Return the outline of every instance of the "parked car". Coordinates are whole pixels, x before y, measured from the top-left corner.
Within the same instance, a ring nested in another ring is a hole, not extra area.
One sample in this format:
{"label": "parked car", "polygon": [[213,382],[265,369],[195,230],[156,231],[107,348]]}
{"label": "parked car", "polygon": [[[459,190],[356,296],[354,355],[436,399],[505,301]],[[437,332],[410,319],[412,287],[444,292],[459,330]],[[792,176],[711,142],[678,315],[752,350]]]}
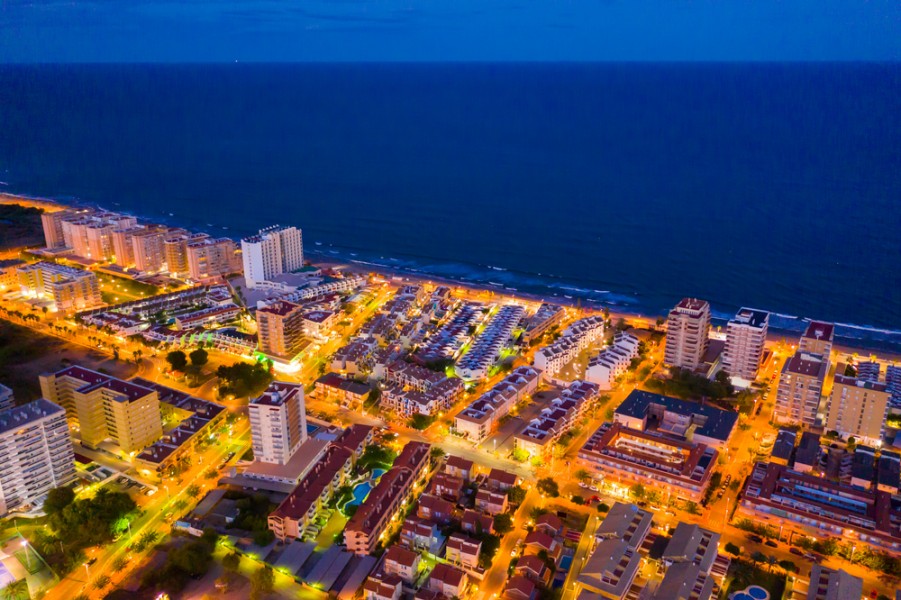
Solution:
{"label": "parked car", "polygon": [[761,536],[754,534],[748,534],[747,537],[750,540],[757,543],[761,543],[763,542],[763,538]]}
{"label": "parked car", "polygon": [[775,542],[771,540],[767,540],[765,543],[765,545],[772,547],[778,547],[778,544]]}
{"label": "parked car", "polygon": [[790,553],[799,556],[803,556],[804,553],[802,551],[795,547],[791,547],[789,550]]}

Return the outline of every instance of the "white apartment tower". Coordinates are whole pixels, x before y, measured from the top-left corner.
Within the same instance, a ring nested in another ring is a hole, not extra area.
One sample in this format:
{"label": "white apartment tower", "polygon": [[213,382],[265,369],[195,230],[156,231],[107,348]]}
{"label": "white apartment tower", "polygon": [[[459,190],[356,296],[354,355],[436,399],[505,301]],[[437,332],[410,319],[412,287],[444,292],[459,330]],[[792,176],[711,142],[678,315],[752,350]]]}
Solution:
{"label": "white apartment tower", "polygon": [[38,400],[0,413],[0,455],[3,459],[0,469],[0,517],[14,510],[42,503],[50,489],[67,485],[75,480],[74,454],[65,412],[63,408],[45,399]]}
{"label": "white apartment tower", "polygon": [[269,280],[278,275],[295,271],[303,267],[303,255],[302,232],[295,227],[285,227],[276,225],[259,231],[258,235],[242,239],[241,243],[243,259],[244,273],[246,285],[251,288],[255,287],[257,283]]}
{"label": "white apartment tower", "polygon": [[751,382],[756,378],[762,357],[768,329],[769,312],[746,308],[741,308],[733,319],[728,322],[726,334],[726,342],[723,358],[723,368],[732,378],[736,378]]}
{"label": "white apartment tower", "polygon": [[693,370],[700,366],[708,346],[708,332],[710,324],[710,307],[708,301],[692,298],[684,298],[669,313],[667,321],[665,353],[665,364],[672,366]]}
{"label": "white apartment tower", "polygon": [[254,459],[261,462],[285,465],[290,461],[296,451],[307,438],[304,392],[303,385],[274,381],[262,395],[252,400],[249,405],[249,415],[251,426]]}

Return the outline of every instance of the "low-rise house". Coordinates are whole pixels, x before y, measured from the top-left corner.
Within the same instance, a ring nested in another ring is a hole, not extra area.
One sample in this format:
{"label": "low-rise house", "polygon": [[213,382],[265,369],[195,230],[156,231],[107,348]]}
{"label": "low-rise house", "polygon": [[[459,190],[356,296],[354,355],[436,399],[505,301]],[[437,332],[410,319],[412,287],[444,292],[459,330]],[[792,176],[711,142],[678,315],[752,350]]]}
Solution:
{"label": "low-rise house", "polygon": [[349,407],[361,407],[371,393],[371,386],[356,381],[345,379],[336,373],[327,373],[316,380],[314,388],[314,397],[323,401]]}
{"label": "low-rise house", "polygon": [[405,583],[412,584],[415,582],[420,561],[420,556],[418,553],[398,545],[394,545],[387,549],[383,567],[386,574],[393,574],[399,576]]}
{"label": "low-rise house", "polygon": [[478,559],[481,548],[481,542],[463,534],[458,533],[451,536],[447,542],[445,552],[445,558],[453,564],[473,569],[478,568]]}
{"label": "low-rise house", "polygon": [[438,525],[433,522],[418,518],[417,516],[409,516],[404,522],[401,531],[400,539],[402,544],[415,551],[424,551],[434,554],[438,554],[443,543],[444,538],[441,535]]}
{"label": "low-rise house", "polygon": [[445,473],[452,476],[462,478],[464,481],[469,482],[472,475],[473,466],[474,462],[460,457],[451,455],[447,459],[444,468]]}
{"label": "low-rise house", "polygon": [[543,532],[535,530],[525,537],[523,555],[537,555],[543,551],[547,553],[548,557],[557,562],[562,554],[562,544],[552,537]]}
{"label": "low-rise house", "polygon": [[475,499],[475,504],[476,508],[492,515],[501,514],[507,510],[508,502],[506,493],[500,492],[496,492],[486,489],[480,489],[477,493]]}
{"label": "low-rise house", "polygon": [[715,583],[714,579],[699,566],[690,562],[679,562],[668,567],[662,581],[652,597],[653,600],[711,600]]}
{"label": "low-rise house", "polygon": [[607,539],[620,539],[626,542],[631,548],[639,548],[644,542],[652,526],[652,514],[636,505],[617,502],[611,508],[595,532],[595,538],[597,542]]}
{"label": "low-rise house", "polygon": [[379,574],[368,577],[363,587],[363,596],[365,600],[399,600],[402,594],[403,582],[399,576],[391,574]]}
{"label": "low-rise house", "polygon": [[563,523],[561,519],[552,513],[545,513],[536,520],[534,530],[536,531],[540,531],[552,537],[558,536],[562,531],[563,527]]}
{"label": "low-rise house", "polygon": [[430,493],[454,502],[458,501],[461,495],[464,484],[463,478],[450,475],[446,473],[439,473],[432,479]]}
{"label": "low-rise house", "polygon": [[530,555],[521,557],[516,564],[514,575],[525,577],[541,586],[546,586],[550,582],[551,572],[544,560],[534,555]]}
{"label": "low-rise house", "polygon": [[519,476],[500,469],[491,469],[486,479],[485,484],[489,489],[500,492],[505,492],[515,486],[520,484],[521,480]]}
{"label": "low-rise house", "polygon": [[475,534],[479,534],[482,532],[493,533],[493,518],[490,516],[471,509],[465,509],[461,523],[461,526],[464,532]]}
{"label": "low-rise house", "polygon": [[423,494],[420,498],[417,504],[417,514],[420,518],[434,521],[438,523],[447,523],[452,520],[454,511],[454,504],[436,496],[431,494]]}
{"label": "low-rise house", "polygon": [[679,523],[674,532],[661,557],[665,564],[669,565],[679,562],[688,562],[698,565],[705,573],[709,573],[717,557],[720,534],[704,529],[695,524]]}
{"label": "low-rise house", "polygon": [[811,573],[808,590],[807,600],[828,600],[855,599],[863,597],[863,579],[852,575],[841,569],[836,570],[814,563]]}
{"label": "low-rise house", "polygon": [[435,566],[430,575],[427,586],[430,591],[440,594],[447,598],[462,597],[466,588],[468,581],[468,575],[463,571],[446,564],[440,563]]}
{"label": "low-rise house", "polygon": [[504,600],[535,600],[538,595],[535,583],[522,576],[515,576],[508,579],[502,596]]}
{"label": "low-rise house", "polygon": [[638,551],[623,540],[611,539],[604,539],[597,547],[580,572],[577,578],[577,585],[583,590],[611,600],[621,600],[629,590],[639,570],[641,563],[641,556]]}

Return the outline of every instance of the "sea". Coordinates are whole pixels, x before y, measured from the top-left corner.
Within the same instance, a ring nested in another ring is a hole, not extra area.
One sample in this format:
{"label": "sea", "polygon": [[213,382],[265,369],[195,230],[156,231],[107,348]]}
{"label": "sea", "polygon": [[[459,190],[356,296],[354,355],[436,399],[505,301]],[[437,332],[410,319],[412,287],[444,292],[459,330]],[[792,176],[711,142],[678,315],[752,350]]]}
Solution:
{"label": "sea", "polygon": [[427,64],[5,65],[0,66],[0,191],[100,206],[235,239],[277,222],[301,227],[307,252],[325,258],[387,268],[636,313],[662,314],[685,295],[710,300],[719,325],[742,305],[773,311],[773,325],[795,332],[810,318],[838,322],[840,336],[901,350],[901,64],[897,63]]}

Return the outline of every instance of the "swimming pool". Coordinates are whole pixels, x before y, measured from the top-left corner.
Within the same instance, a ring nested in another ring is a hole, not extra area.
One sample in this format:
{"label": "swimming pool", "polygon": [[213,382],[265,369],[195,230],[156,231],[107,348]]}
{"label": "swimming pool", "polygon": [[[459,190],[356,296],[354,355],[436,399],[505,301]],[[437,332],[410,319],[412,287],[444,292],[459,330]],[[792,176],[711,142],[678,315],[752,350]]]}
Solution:
{"label": "swimming pool", "polygon": [[318,426],[313,424],[307,423],[306,428],[308,436],[312,436],[314,432],[318,431],[321,428]]}

